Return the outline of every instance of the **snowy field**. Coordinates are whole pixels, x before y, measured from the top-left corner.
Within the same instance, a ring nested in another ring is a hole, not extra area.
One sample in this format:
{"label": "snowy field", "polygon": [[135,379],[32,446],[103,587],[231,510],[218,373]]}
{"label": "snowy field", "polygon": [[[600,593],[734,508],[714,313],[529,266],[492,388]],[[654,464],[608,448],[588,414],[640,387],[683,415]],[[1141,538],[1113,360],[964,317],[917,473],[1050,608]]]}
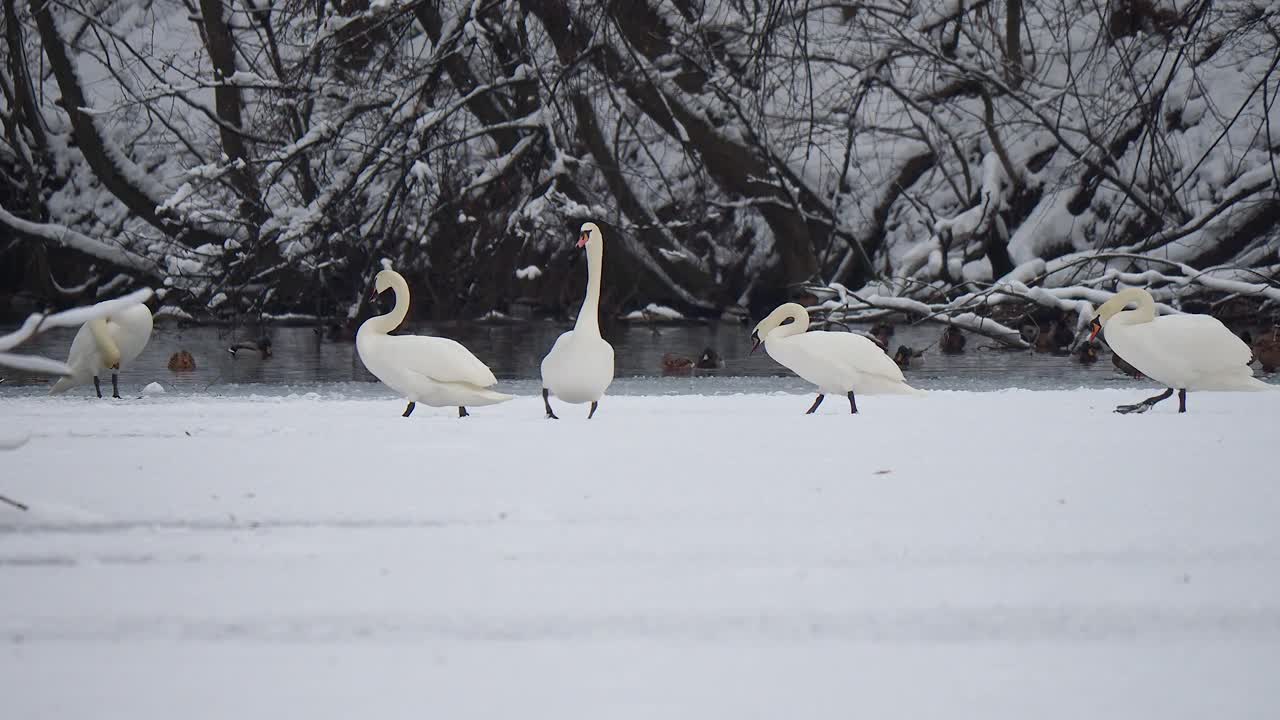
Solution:
{"label": "snowy field", "polygon": [[452,411],[423,408],[404,420],[401,402],[386,399],[162,397],[111,402],[74,397],[0,399],[0,438],[31,432],[28,445],[0,455],[0,493],[31,503],[25,515],[0,505],[0,704],[3,718],[647,718],[1127,718],[1280,718],[1280,474],[1275,463],[1280,394],[1190,395],[1190,414],[1177,416],[1175,398],[1146,416],[1117,416],[1110,409],[1152,393],[1134,390],[935,392],[925,399],[864,397],[852,418],[843,399],[829,397],[817,416],[805,417],[812,395],[609,397],[589,424],[583,406],[559,406],[560,422],[541,420],[541,400],[527,396],[458,421]]}

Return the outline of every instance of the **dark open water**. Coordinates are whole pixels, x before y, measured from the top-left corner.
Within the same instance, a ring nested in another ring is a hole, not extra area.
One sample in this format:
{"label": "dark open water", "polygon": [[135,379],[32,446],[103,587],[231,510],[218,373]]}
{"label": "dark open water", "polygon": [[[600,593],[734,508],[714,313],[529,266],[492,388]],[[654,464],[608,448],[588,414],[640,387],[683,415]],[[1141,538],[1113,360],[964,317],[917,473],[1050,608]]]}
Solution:
{"label": "dark open water", "polygon": [[[358,394],[388,394],[362,366],[353,343],[325,339],[309,327],[271,327],[264,330],[273,342],[273,356],[265,360],[233,357],[226,348],[236,340],[257,338],[262,332],[212,327],[180,327],[172,321],[159,321],[143,354],[121,373],[122,393],[135,393],[148,382],[157,381],[173,394],[275,394],[321,390]],[[808,392],[811,388],[760,352],[748,357],[750,327],[726,322],[695,325],[663,326],[621,324],[608,338],[615,348],[618,375],[610,394],[711,394],[772,391]],[[910,383],[925,389],[993,390],[1007,388],[1056,389],[1083,387],[1139,387],[1150,383],[1130,379],[1116,372],[1106,351],[1095,365],[1083,365],[1068,356],[994,349],[990,340],[970,335],[964,355],[943,355],[933,346],[905,372]],[[494,370],[503,389],[520,395],[537,393],[539,364],[559,333],[571,328],[568,323],[536,320],[517,324],[464,324],[424,325],[411,328],[414,333],[448,336],[464,344]],[[662,359],[667,352],[694,358],[710,347],[724,357],[725,368],[678,376],[664,375]],[[64,360],[75,329],[57,329],[42,334],[21,350]],[[48,379],[0,369],[0,397],[43,393]],[[891,341],[891,348],[903,344],[919,349],[936,342],[941,325],[900,325]],[[198,368],[191,372],[171,372],[166,365],[171,354],[184,349],[193,354]],[[93,393],[90,386],[74,392]]]}

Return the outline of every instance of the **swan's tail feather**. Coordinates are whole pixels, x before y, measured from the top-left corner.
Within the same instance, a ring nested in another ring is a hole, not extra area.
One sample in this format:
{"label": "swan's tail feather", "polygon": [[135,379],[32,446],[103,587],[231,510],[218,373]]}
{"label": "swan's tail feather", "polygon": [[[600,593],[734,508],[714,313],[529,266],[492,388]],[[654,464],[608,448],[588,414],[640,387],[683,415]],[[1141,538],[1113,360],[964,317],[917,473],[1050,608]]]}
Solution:
{"label": "swan's tail feather", "polygon": [[1232,392],[1245,391],[1273,391],[1280,390],[1280,385],[1271,384],[1250,375],[1252,374],[1241,374],[1230,377],[1220,377],[1211,382],[1203,383],[1200,389],[1212,391]]}
{"label": "swan's tail feather", "polygon": [[475,393],[476,399],[468,404],[476,406],[482,406],[496,404],[512,400],[515,396],[483,388],[476,388]]}
{"label": "swan's tail feather", "polygon": [[73,376],[63,376],[50,388],[49,393],[51,395],[60,394],[84,383],[84,379]]}

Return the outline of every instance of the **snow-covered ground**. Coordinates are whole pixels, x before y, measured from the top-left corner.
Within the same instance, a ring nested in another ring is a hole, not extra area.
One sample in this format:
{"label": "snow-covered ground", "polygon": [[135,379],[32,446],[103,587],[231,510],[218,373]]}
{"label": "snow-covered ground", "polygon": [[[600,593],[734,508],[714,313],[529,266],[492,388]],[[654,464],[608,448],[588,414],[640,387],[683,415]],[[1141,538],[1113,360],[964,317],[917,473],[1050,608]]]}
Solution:
{"label": "snow-covered ground", "polygon": [[1192,395],[1183,417],[1172,400],[1146,416],[1117,416],[1110,408],[1149,395],[1145,389],[1054,392],[935,392],[925,399],[864,397],[852,418],[842,398],[828,398],[817,416],[803,416],[812,396],[608,397],[590,423],[582,406],[560,406],[562,421],[543,421],[540,399],[525,397],[457,420],[452,411],[423,408],[404,420],[398,400],[324,398],[151,398],[113,402],[64,397],[0,399],[0,437],[31,432],[28,445],[0,455],[0,493],[32,504],[26,515],[0,505],[0,702],[3,718],[945,718],[1276,718],[1280,713],[1280,496],[1275,447],[1280,394]]}

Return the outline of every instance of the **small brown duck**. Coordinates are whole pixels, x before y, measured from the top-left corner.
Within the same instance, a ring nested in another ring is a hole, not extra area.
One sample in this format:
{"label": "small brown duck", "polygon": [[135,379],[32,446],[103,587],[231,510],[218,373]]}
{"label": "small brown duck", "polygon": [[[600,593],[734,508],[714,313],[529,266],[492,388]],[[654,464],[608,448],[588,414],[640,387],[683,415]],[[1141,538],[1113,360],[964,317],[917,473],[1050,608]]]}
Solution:
{"label": "small brown duck", "polygon": [[889,342],[894,333],[894,326],[889,323],[881,321],[873,324],[869,331],[869,335],[880,344],[882,348],[887,349],[889,346]]}
{"label": "small brown duck", "polygon": [[1098,342],[1090,341],[1083,344],[1078,348],[1074,354],[1077,361],[1083,364],[1090,364],[1094,363],[1098,360],[1100,349]]}
{"label": "small brown duck", "polygon": [[1043,332],[1039,332],[1035,339],[1034,347],[1037,352],[1062,354],[1075,338],[1066,323],[1060,318],[1053,320]]}
{"label": "small brown duck", "polygon": [[962,354],[966,343],[966,339],[962,332],[953,325],[949,325],[942,335],[939,341],[939,349],[945,354]]}
{"label": "small brown duck", "polygon": [[272,353],[272,344],[270,339],[265,336],[256,341],[241,341],[231,346],[228,350],[233,356],[238,358],[243,356],[247,356],[265,358],[271,357]]}
{"label": "small brown duck", "polygon": [[719,353],[712,348],[706,347],[695,363],[695,367],[699,369],[719,369],[724,367],[724,362]]}
{"label": "small brown duck", "polygon": [[894,361],[901,369],[908,369],[913,358],[917,358],[922,356],[923,352],[915,350],[905,345],[900,345],[893,356]]}
{"label": "small brown duck", "polygon": [[661,359],[661,366],[663,374],[672,375],[685,375],[690,374],[695,364],[693,359],[686,356],[680,355],[673,353],[665,353]]}
{"label": "small brown duck", "polygon": [[1261,363],[1264,372],[1271,373],[1280,368],[1280,326],[1275,326],[1269,334],[1263,334],[1252,342],[1251,349],[1255,360]]}
{"label": "small brown duck", "polygon": [[169,358],[167,367],[170,371],[179,372],[192,371],[196,369],[196,364],[193,355],[188,351],[184,349],[175,353]]}
{"label": "small brown duck", "polygon": [[662,369],[664,374],[689,374],[694,368],[702,370],[724,368],[723,358],[712,348],[707,346],[696,360],[689,357],[673,353],[665,353],[661,360]]}

